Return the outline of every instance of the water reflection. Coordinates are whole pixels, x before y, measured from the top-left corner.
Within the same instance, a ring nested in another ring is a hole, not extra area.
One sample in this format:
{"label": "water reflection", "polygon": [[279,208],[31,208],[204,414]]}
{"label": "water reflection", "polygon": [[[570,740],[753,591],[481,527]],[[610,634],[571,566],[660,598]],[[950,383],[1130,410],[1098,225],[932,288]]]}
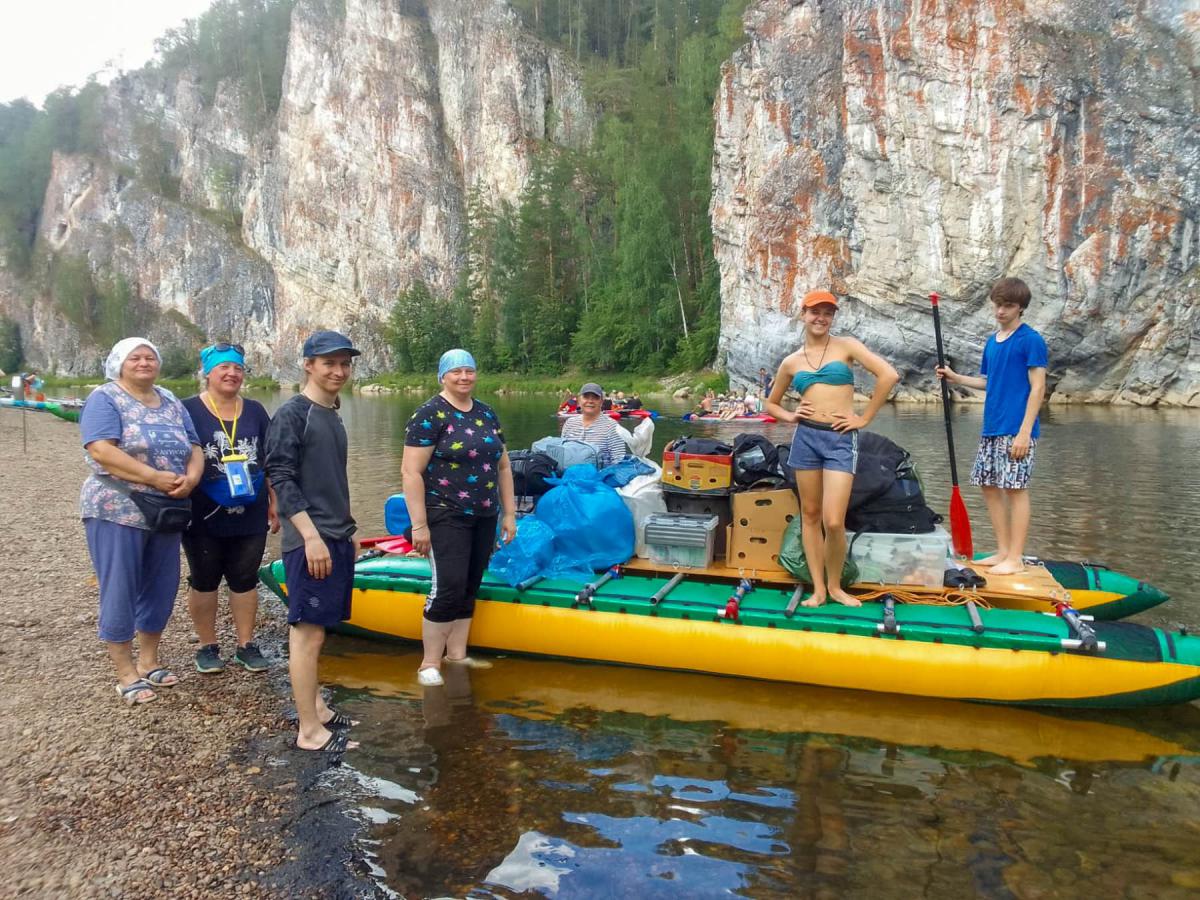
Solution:
{"label": "water reflection", "polygon": [[887,890],[893,897],[972,892],[992,896],[1061,891],[1122,859],[1115,883],[1141,892],[1168,889],[1200,874],[1183,834],[1194,833],[1193,807],[1200,796],[1195,740],[1200,711],[1190,707],[1151,716],[1092,718],[595,665],[499,658],[491,670],[448,669],[445,689],[420,689],[412,679],[419,655],[412,650],[337,638],[321,676],[342,686],[338,700],[365,723],[355,730],[365,747],[354,761],[368,787],[372,778],[389,787],[368,798],[379,860],[390,887],[406,896],[627,896],[831,896]]}
{"label": "water reflection", "polygon": [[[1200,891],[1200,840],[1195,812],[1200,797],[1200,707],[1094,715],[1057,714],[595,665],[500,658],[490,671],[447,670],[447,687],[421,690],[415,683],[416,652],[337,637],[322,672],[361,725],[353,759],[379,865],[390,887],[404,896],[751,896],[755,897],[912,896],[1185,896]],[[1200,555],[1200,480],[1190,475],[1200,451],[1200,417],[1195,412],[1081,407],[1047,411],[1034,486],[1030,549],[1047,557],[1097,560],[1159,585],[1173,601],[1138,618],[1147,624],[1200,623],[1192,569]],[[350,477],[355,514],[366,534],[383,531],[383,501],[399,488],[404,424],[423,396],[348,397],[342,411],[351,437]],[[930,505],[945,511],[950,493],[940,407],[904,405],[884,408],[874,427],[911,451],[920,465]],[[557,431],[549,397],[488,397],[501,416],[512,448]],[[954,410],[960,472],[968,472],[980,425],[981,407],[964,405]],[[655,451],[682,432],[735,436],[738,429],[663,419],[656,428]],[[986,548],[992,537],[978,492],[965,487],[977,547]],[[776,425],[763,431],[778,444],[790,440],[791,428]]]}

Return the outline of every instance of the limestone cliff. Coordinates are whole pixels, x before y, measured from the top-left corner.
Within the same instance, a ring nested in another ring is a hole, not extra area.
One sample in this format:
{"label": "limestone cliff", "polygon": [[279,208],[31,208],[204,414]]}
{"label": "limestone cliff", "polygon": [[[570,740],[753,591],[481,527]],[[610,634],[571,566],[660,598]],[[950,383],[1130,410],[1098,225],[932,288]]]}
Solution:
{"label": "limestone cliff", "polygon": [[[107,91],[103,158],[56,156],[41,220],[40,240],[54,254],[85,257],[94,273],[125,277],[145,303],[160,313],[150,335],[170,342],[189,321],[208,337],[227,336],[246,344],[257,371],[294,375],[302,336],[322,326],[348,329],[365,345],[364,372],[388,365],[381,327],[398,292],[418,277],[443,292],[453,287],[462,262],[466,200],[473,189],[491,200],[517,200],[538,141],[585,147],[593,128],[576,67],[561,54],[528,36],[502,0],[348,0],[343,4],[301,0],[293,12],[279,111],[265,129],[248,129],[234,90],[222,88],[208,105],[187,73],[171,80],[152,68],[121,78]],[[0,282],[0,310],[18,319],[32,364],[62,371],[94,371],[103,349],[46,324],[55,318],[44,287]],[[157,185],[141,173],[160,169],[166,174]]]}
{"label": "limestone cliff", "polygon": [[892,359],[903,374],[902,396],[929,392],[933,347],[927,292],[942,292],[949,352],[972,372],[991,326],[987,290],[997,278],[1013,274],[1030,282],[1035,300],[1025,319],[1046,335],[1051,349],[1050,380],[1058,399],[1200,405],[1200,131],[1197,117],[1200,5],[1194,0],[1076,4],[1067,0],[962,0],[954,3],[907,0],[759,0],[746,12],[748,42],[725,67],[717,109],[712,216],[722,283],[721,356],[735,380],[746,380],[761,365],[773,366],[801,341],[794,305],[811,288],[830,286],[850,298],[836,325]]}

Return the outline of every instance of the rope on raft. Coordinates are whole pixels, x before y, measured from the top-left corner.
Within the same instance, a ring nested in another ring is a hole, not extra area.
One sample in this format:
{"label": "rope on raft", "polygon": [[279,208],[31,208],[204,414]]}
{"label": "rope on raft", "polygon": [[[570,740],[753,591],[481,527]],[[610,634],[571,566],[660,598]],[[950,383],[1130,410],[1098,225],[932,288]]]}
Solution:
{"label": "rope on raft", "polygon": [[876,590],[854,594],[861,601],[866,602],[877,601],[888,595],[892,596],[897,602],[914,605],[947,606],[964,606],[969,602],[973,602],[979,607],[990,610],[993,606],[986,598],[976,593],[953,590],[930,594],[912,592],[894,588],[883,590]]}

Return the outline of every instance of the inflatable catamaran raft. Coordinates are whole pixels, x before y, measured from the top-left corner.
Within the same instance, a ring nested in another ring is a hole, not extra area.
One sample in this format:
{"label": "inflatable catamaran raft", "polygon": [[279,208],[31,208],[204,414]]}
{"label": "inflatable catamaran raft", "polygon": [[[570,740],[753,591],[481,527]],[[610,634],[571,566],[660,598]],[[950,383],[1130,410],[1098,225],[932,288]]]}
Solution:
{"label": "inflatable catamaran raft", "polygon": [[[1200,637],[1123,622],[1088,621],[1061,598],[1058,613],[1047,597],[1026,597],[1026,604],[1043,610],[988,608],[988,595],[878,587],[875,600],[855,609],[829,604],[812,610],[801,606],[802,590],[794,584],[656,571],[644,565],[611,570],[589,582],[545,579],[512,587],[488,574],[481,588],[472,629],[472,645],[490,650],[931,697],[1045,706],[1111,708],[1178,703],[1200,698]],[[428,562],[420,557],[382,556],[356,564],[352,615],[344,631],[420,641],[423,605],[431,582]],[[261,569],[262,581],[287,602],[287,590],[281,561]],[[1117,574],[1081,565],[1073,574],[1099,592]],[[1083,589],[1072,589],[1072,603]]]}

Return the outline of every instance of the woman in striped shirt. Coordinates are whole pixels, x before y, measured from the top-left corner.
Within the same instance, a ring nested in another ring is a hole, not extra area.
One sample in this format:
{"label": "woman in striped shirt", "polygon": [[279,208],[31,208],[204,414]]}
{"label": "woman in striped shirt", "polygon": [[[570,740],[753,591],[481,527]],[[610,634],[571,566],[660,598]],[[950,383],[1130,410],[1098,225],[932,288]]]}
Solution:
{"label": "woman in striped shirt", "polygon": [[579,394],[580,414],[569,417],[562,425],[561,438],[585,441],[597,449],[599,467],[604,468],[625,458],[628,453],[628,447],[618,431],[619,427],[616,421],[602,413],[603,389],[596,383],[583,384]]}

